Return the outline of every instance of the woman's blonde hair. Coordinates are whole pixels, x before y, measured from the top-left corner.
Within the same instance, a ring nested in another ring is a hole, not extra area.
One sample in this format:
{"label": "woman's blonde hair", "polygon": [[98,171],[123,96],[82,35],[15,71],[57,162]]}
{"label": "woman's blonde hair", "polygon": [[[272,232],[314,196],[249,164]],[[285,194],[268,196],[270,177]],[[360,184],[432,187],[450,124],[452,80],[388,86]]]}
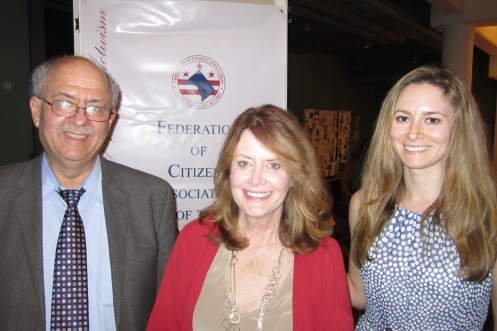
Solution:
{"label": "woman's blonde hair", "polygon": [[480,281],[488,275],[496,259],[497,245],[496,184],[490,158],[486,133],[479,109],[473,97],[464,84],[449,70],[433,66],[423,66],[408,73],[396,83],[387,95],[382,105],[370,145],[365,160],[362,176],[362,189],[358,223],[354,230],[353,239],[354,262],[360,267],[367,259],[367,252],[392,216],[395,206],[402,198],[405,189],[403,179],[403,164],[394,151],[389,135],[397,100],[404,88],[411,84],[429,84],[439,88],[454,110],[454,124],[447,154],[444,159],[443,183],[439,197],[424,213],[425,219],[430,214],[434,214],[436,222],[443,223],[444,228],[455,244],[461,261],[460,276],[471,281]]}
{"label": "woman's blonde hair", "polygon": [[238,231],[238,216],[240,211],[232,196],[230,181],[230,173],[235,151],[241,136],[245,130],[250,130],[257,140],[267,149],[276,155],[291,178],[290,188],[284,201],[283,211],[279,229],[279,237],[284,246],[291,249],[295,253],[310,253],[318,247],[320,239],[331,234],[334,223],[331,213],[331,200],[322,179],[321,173],[316,161],[314,150],[298,120],[291,113],[272,105],[264,105],[256,108],[250,108],[237,117],[227,135],[216,166],[214,181],[217,200],[211,206],[200,212],[200,217],[204,222],[208,219],[217,223],[220,230],[220,235],[209,239],[216,243],[224,243],[230,250],[239,250],[248,246],[248,240],[239,236]]}

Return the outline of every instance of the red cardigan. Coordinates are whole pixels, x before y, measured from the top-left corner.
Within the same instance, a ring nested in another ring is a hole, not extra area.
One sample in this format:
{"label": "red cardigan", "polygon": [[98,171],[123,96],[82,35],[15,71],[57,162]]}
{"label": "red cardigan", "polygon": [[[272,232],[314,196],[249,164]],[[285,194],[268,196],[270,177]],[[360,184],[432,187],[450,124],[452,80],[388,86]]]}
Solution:
{"label": "red cardigan", "polygon": [[[293,331],[346,330],[354,330],[350,298],[342,254],[338,244],[333,238],[326,238],[316,251],[307,255],[297,254],[295,257],[292,301],[293,315]],[[216,233],[218,229],[216,224],[209,222],[201,224],[196,220],[186,225],[181,231],[173,248],[147,327],[147,331],[187,331],[192,330],[193,314],[207,272],[220,246],[214,245],[204,237],[209,233]]]}

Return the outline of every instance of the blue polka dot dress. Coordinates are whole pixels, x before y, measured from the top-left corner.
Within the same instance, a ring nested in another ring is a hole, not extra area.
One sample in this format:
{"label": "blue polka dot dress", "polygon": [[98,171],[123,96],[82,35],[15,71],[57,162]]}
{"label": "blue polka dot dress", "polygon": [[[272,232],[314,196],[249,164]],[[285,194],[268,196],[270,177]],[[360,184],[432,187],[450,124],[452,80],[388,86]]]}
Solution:
{"label": "blue polka dot dress", "polygon": [[422,236],[420,228],[422,214],[405,210],[397,207],[393,217],[368,252],[371,262],[366,262],[360,272],[364,287],[367,309],[358,322],[356,330],[475,330],[481,330],[486,319],[491,294],[492,276],[490,275],[480,283],[466,281],[457,277],[460,261],[454,244],[441,226],[435,225],[431,218],[427,221]]}

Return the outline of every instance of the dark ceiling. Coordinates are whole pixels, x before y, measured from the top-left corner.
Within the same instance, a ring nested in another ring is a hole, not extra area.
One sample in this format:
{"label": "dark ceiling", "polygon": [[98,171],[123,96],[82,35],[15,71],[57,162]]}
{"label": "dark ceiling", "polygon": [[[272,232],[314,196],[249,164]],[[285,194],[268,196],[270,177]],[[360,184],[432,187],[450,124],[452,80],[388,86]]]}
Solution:
{"label": "dark ceiling", "polygon": [[348,49],[382,45],[400,45],[410,40],[414,40],[435,50],[440,50],[442,39],[441,33],[430,26],[431,5],[426,0],[412,0],[408,1],[396,0],[289,0],[289,9],[291,42],[297,45],[306,39],[312,42],[318,41],[318,37],[323,42],[329,42],[330,49]]}
{"label": "dark ceiling", "polygon": [[375,81],[380,79],[389,81],[389,75],[398,78],[399,73],[404,73],[418,65],[429,63],[439,63],[441,58],[442,33],[430,27],[431,4],[424,0],[289,0],[289,53],[324,52],[346,57],[349,61],[352,79],[367,81],[371,80]]}

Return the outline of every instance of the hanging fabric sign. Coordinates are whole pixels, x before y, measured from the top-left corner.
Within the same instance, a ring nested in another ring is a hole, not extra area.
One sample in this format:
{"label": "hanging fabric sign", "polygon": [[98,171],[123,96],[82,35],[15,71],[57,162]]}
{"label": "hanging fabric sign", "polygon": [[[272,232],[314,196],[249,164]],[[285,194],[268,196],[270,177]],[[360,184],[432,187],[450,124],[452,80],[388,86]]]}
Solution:
{"label": "hanging fabric sign", "polygon": [[131,0],[74,0],[75,34],[75,53],[90,58],[112,74],[121,87],[122,95],[118,117],[104,154],[109,159],[166,179],[174,188],[179,229],[197,217],[199,211],[214,201],[213,174],[220,148],[234,118],[247,108],[270,102],[285,109],[286,104],[287,40],[287,1],[183,1]]}

